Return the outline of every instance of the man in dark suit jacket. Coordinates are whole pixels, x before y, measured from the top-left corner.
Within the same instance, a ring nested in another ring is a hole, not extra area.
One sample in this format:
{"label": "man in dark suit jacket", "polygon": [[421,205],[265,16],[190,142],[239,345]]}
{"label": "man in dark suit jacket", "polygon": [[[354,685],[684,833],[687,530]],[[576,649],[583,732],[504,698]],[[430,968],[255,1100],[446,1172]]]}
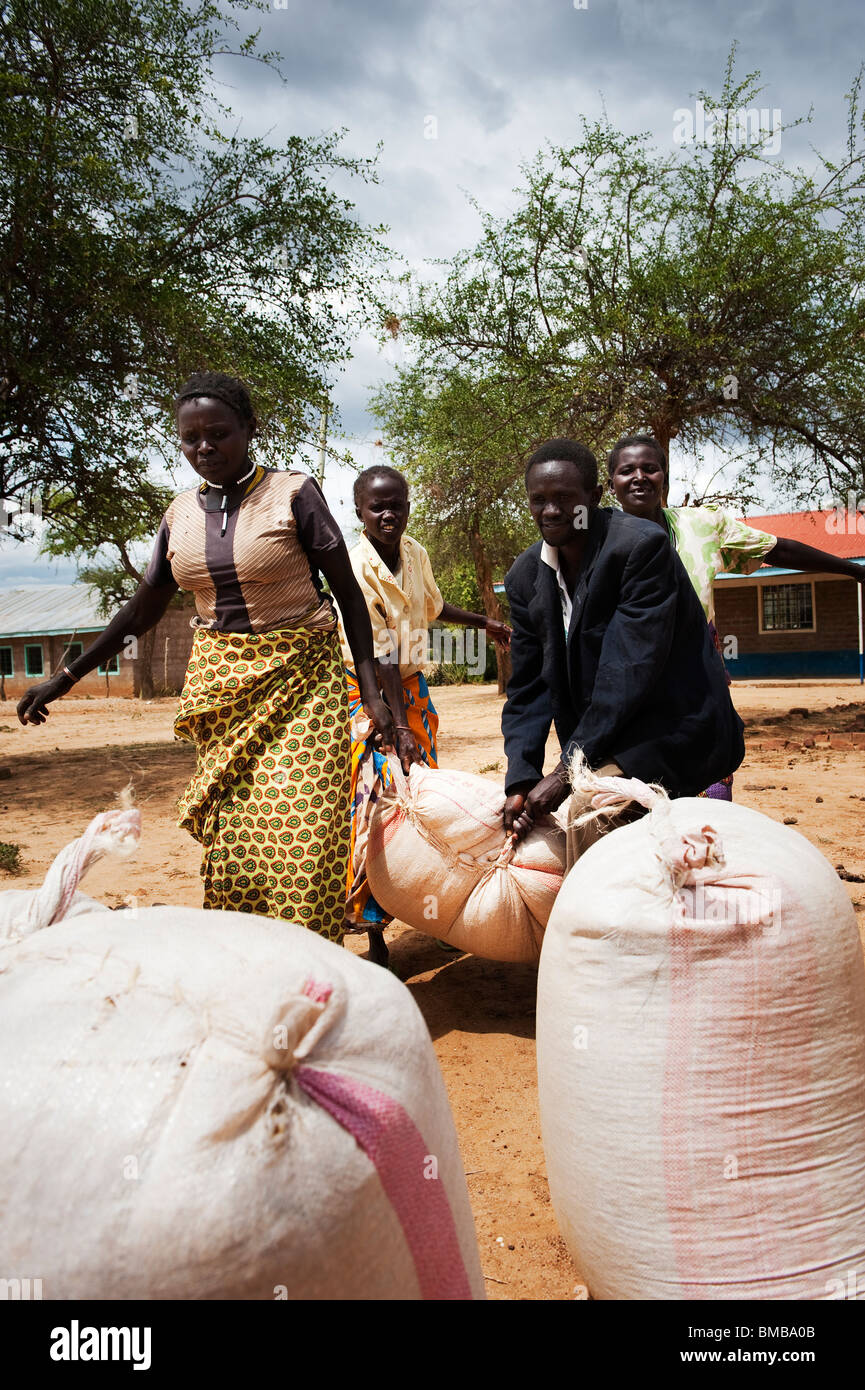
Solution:
{"label": "man in dark suit jacket", "polygon": [[[507,758],[505,828],[521,839],[539,816],[557,808],[570,792],[567,766],[579,747],[594,770],[613,765],[625,775],[661,783],[672,796],[693,795],[736,770],[744,756],[743,726],[732,705],[723,668],[693,585],[663,530],[651,522],[601,507],[595,455],[572,440],[551,440],[532,455],[525,474],[529,505],[543,538],[519,556],[504,579],[513,625],[512,668],[502,720]],[[555,772],[543,777],[544,748],[552,721],[563,752]]]}

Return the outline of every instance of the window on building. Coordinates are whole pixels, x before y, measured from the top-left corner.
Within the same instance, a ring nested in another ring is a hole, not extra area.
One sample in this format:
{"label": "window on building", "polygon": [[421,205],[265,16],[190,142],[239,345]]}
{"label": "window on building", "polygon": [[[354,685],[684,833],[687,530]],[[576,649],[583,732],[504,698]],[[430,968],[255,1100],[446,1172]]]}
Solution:
{"label": "window on building", "polygon": [[813,585],[809,582],[802,583],[762,586],[762,630],[768,631],[814,630],[813,603]]}
{"label": "window on building", "polygon": [[42,676],[44,673],[43,650],[41,643],[37,645],[25,645],[25,674],[28,676]]}
{"label": "window on building", "polygon": [[65,652],[63,659],[63,663],[67,665],[83,654],[83,642],[75,642],[71,642]]}
{"label": "window on building", "polygon": [[4,677],[14,675],[13,650],[11,646],[2,646],[0,649],[0,674]]}
{"label": "window on building", "polygon": [[98,674],[103,675],[110,674],[118,674],[120,669],[119,658],[119,654],[117,654],[110,659],[107,666],[103,665],[98,666]]}

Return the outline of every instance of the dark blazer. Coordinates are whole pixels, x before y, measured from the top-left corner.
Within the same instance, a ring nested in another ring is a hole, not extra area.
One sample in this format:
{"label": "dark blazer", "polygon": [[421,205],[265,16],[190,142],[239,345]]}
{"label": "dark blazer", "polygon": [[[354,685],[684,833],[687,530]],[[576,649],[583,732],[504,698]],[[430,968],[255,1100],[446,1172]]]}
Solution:
{"label": "dark blazer", "polygon": [[541,560],[541,541],[519,555],[505,578],[513,628],[512,672],[501,722],[508,761],[506,789],[541,779],[546,741],[553,721],[566,761],[580,746],[592,768],[614,760],[627,775],[661,783],[673,796],[695,795],[735,770],[744,758],[743,726],[730,700],[723,663],[713,643],[703,609],[687,573],[664,531],[654,523],[610,509],[598,509],[591,518],[567,638],[555,572]]}

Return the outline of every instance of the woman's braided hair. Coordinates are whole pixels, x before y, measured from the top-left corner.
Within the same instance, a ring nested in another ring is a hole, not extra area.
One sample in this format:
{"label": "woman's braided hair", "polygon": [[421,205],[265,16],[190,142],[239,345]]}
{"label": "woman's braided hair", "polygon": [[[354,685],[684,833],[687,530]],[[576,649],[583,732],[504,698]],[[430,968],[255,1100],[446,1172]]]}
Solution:
{"label": "woman's braided hair", "polygon": [[242,422],[246,423],[254,419],[254,411],[249,393],[243,382],[237,378],[218,372],[206,371],[198,371],[192,373],[178,392],[175,401],[175,411],[187,400],[204,397],[218,399],[232,410]]}

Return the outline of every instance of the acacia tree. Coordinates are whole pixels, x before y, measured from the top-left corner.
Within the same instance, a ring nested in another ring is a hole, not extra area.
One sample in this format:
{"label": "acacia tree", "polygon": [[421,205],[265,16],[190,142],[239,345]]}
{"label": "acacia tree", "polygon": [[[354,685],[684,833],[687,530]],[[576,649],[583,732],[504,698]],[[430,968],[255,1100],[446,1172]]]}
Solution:
{"label": "acacia tree", "polygon": [[[378,229],[365,229],[330,185],[333,174],[375,178],[373,162],[344,155],[340,135],[284,139],[276,146],[230,129],[230,112],[213,98],[215,61],[229,53],[276,68],[276,55],[259,52],[256,35],[232,45],[233,16],[208,0],[4,0],[0,7],[0,282],[0,496],[26,499],[38,491],[53,552],[94,554],[102,542],[114,542],[124,573],[138,578],[129,545],[154,531],[166,497],[147,465],[175,459],[170,402],[179,383],[193,368],[217,368],[243,377],[253,390],[263,427],[260,448],[284,461],[311,436],[335,367],[347,357],[355,327],[371,302],[381,248]],[[236,0],[233,11],[267,7],[255,0]]]}
{"label": "acacia tree", "polygon": [[[514,458],[519,456],[522,440],[539,426],[528,402],[519,399],[507,380],[478,381],[457,368],[432,378],[423,367],[403,369],[397,381],[381,388],[371,402],[371,410],[386,423],[389,446],[413,484],[412,528],[432,552],[439,584],[448,599],[464,607],[479,608],[493,619],[506,618],[494,589],[494,578],[505,571],[514,555],[533,539],[534,528],[526,511],[521,473],[518,486],[514,476]],[[497,652],[498,686],[502,692],[509,670],[508,658]]]}
{"label": "acacia tree", "polygon": [[[758,73],[736,82],[731,52],[719,98],[702,92],[706,133],[691,146],[665,156],[652,151],[645,137],[627,137],[605,123],[584,123],[582,140],[571,149],[549,149],[527,166],[514,213],[502,219],[484,215],[481,241],[449,262],[445,276],[432,283],[409,280],[400,322],[421,366],[405,369],[375,399],[374,408],[408,469],[445,480],[449,519],[460,514],[463,543],[474,549],[468,509],[452,496],[465,471],[500,497],[518,497],[525,458],[543,438],[562,433],[604,450],[620,433],[649,429],[666,449],[673,438],[696,452],[710,444],[730,449],[742,464],[741,488],[753,492],[761,470],[799,499],[821,484],[836,493],[863,486],[865,363],[862,259],[865,164],[858,77],[849,96],[845,157],[839,161],[820,159],[818,173],[787,167],[768,152],[777,132],[743,135],[740,114],[758,104]],[[497,513],[481,509],[481,531],[488,546],[496,542]]]}

